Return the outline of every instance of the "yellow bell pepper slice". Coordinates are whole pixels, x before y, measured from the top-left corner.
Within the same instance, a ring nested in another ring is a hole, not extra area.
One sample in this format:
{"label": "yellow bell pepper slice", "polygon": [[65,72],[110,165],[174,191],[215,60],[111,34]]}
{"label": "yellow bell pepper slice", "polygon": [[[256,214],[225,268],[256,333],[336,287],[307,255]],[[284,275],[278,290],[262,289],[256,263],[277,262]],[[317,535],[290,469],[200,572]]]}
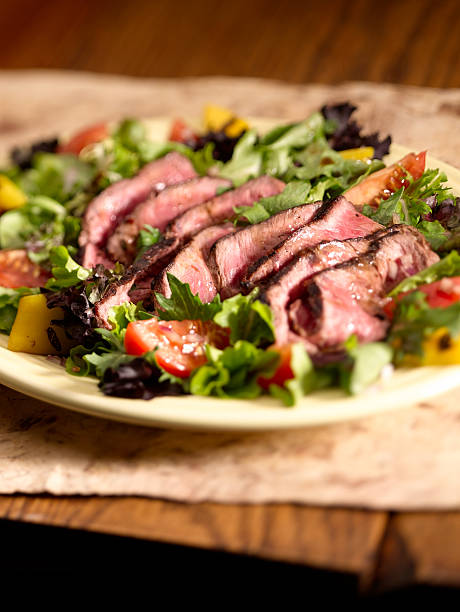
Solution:
{"label": "yellow bell pepper slice", "polygon": [[206,105],[204,109],[204,119],[205,129],[208,131],[221,131],[225,126],[225,133],[230,137],[236,137],[249,128],[248,123],[242,119],[235,116],[233,112],[226,108],[215,105]]}
{"label": "yellow bell pepper slice", "polygon": [[[47,330],[51,325],[51,321],[63,319],[64,313],[62,309],[58,307],[49,309],[46,304],[46,298],[42,293],[22,297],[19,302],[17,314],[11,330],[8,342],[8,349],[15,351],[41,355],[56,354],[60,353],[51,344],[48,338]],[[53,328],[60,341],[64,351],[69,348],[69,341],[66,337],[63,329],[56,326]]]}
{"label": "yellow bell pepper slice", "polygon": [[349,160],[365,161],[372,158],[374,154],[374,147],[358,147],[360,148],[346,149],[348,150],[339,151],[339,153],[344,159]]}
{"label": "yellow bell pepper slice", "polygon": [[4,175],[0,175],[0,210],[8,210],[18,208],[26,204],[27,198],[23,191],[10,179]]}
{"label": "yellow bell pepper slice", "polygon": [[423,342],[423,349],[424,355],[422,359],[422,365],[449,365],[460,364],[460,337],[452,339],[447,328],[439,328]]}
{"label": "yellow bell pepper slice", "polygon": [[235,138],[239,136],[243,132],[249,129],[248,123],[242,119],[236,118],[226,127],[225,132],[230,138]]}

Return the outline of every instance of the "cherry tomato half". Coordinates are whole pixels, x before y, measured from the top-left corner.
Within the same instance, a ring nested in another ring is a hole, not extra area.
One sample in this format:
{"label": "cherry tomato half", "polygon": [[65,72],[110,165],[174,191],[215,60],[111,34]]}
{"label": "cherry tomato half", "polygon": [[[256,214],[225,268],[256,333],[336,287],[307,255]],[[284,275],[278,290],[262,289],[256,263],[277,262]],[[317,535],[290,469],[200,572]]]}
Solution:
{"label": "cherry tomato half", "polygon": [[181,119],[176,119],[172,124],[169,136],[169,140],[174,142],[187,143],[193,143],[197,140],[197,136],[189,126]]}
{"label": "cherry tomato half", "polygon": [[0,286],[9,288],[30,287],[43,287],[50,276],[46,271],[42,269],[35,263],[30,260],[25,250],[21,249],[15,249],[13,250],[0,250]]}
{"label": "cherry tomato half", "polygon": [[[419,286],[416,290],[426,294],[427,298],[427,303],[430,308],[445,308],[455,303],[460,301],[460,276],[455,277],[447,277],[429,284]],[[390,299],[384,307],[384,311],[389,318],[393,318],[398,300],[408,293],[401,294],[395,299]]]}
{"label": "cherry tomato half", "polygon": [[361,206],[365,204],[377,205],[381,199],[386,199],[403,186],[407,186],[409,182],[406,176],[407,171],[415,181],[423,174],[425,166],[426,151],[416,154],[410,153],[394,164],[372,174],[343,194],[356,206]]}
{"label": "cherry tomato half", "polygon": [[148,351],[157,349],[155,355],[157,363],[161,368],[173,375],[182,378],[187,378],[194,369],[206,363],[205,344],[209,343],[219,348],[223,348],[228,345],[228,332],[214,323],[188,320],[180,321],[162,321],[155,318],[128,323],[124,342],[126,353],[133,355],[141,355]]}
{"label": "cherry tomato half", "polygon": [[100,123],[88,127],[76,133],[66,142],[59,145],[58,150],[59,153],[71,153],[77,155],[87,146],[103,140],[108,137],[109,133],[108,128],[106,123]]}

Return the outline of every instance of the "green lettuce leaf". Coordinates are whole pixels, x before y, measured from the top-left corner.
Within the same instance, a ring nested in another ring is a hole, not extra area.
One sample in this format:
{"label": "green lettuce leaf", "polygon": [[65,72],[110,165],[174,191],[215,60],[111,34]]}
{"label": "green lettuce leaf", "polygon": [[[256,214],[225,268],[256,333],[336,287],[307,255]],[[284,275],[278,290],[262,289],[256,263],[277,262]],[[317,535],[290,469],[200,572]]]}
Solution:
{"label": "green lettuce leaf", "polygon": [[331,384],[332,380],[330,373],[326,370],[316,370],[304,346],[300,343],[292,344],[291,351],[291,359],[290,364],[294,377],[286,381],[283,386],[272,384],[269,387],[269,393],[273,396],[280,400],[288,407],[293,406],[298,403],[301,398],[310,393]]}
{"label": "green lettuce leaf", "polygon": [[241,340],[232,347],[220,350],[208,345],[206,349],[208,363],[195,370],[190,379],[190,392],[195,395],[216,396],[223,398],[243,398],[252,399],[258,397],[263,391],[256,381],[259,376],[271,377],[279,362],[279,356],[277,352],[259,349],[247,341]]}
{"label": "green lettuce leaf", "polygon": [[142,302],[135,304],[131,302],[126,302],[120,305],[112,307],[108,319],[112,326],[111,333],[115,335],[119,339],[123,340],[126,329],[129,323],[134,321],[151,319],[154,316],[143,309]]}
{"label": "green lettuce leaf", "polygon": [[50,261],[52,266],[51,270],[53,277],[48,280],[45,287],[52,291],[58,291],[69,287],[74,286],[87,279],[91,276],[92,270],[87,269],[77,263],[70,255],[67,248],[63,246],[51,248]]}
{"label": "green lettuce leaf", "polygon": [[23,207],[4,213],[0,218],[0,248],[26,248],[30,259],[37,263],[47,262],[54,247],[65,244],[70,249],[76,250],[77,239],[80,229],[80,220],[75,217],[67,215],[65,207],[54,200],[45,196],[31,197]]}
{"label": "green lettuce leaf", "polygon": [[230,337],[230,342],[235,345],[237,341],[246,340],[256,346],[263,342],[270,343],[274,341],[275,335],[271,311],[269,307],[256,299],[258,292],[258,288],[255,288],[249,295],[245,296],[239,294],[231,298],[224,300],[221,305],[221,310],[214,315],[214,322],[223,327],[230,328],[231,332]]}
{"label": "green lettuce leaf", "polygon": [[252,206],[247,206],[233,207],[238,216],[237,220],[245,219],[252,224],[259,223],[267,219],[271,216],[279,212],[310,201],[309,195],[312,187],[310,181],[293,181],[288,184],[280,194],[271,197],[263,198]]}
{"label": "green lettuce leaf", "polygon": [[37,153],[33,159],[33,167],[21,173],[16,180],[21,189],[29,196],[46,196],[60,203],[64,204],[81,192],[90,188],[96,176],[96,170],[93,165],[72,154]]}
{"label": "green lettuce leaf", "polygon": [[381,342],[371,342],[363,344],[358,344],[354,336],[352,341],[347,343],[347,352],[352,361],[349,368],[346,364],[340,368],[340,385],[344,390],[351,395],[355,395],[359,394],[372,384],[377,381],[381,374],[384,367],[392,362],[393,354],[393,350],[388,344]]}
{"label": "green lettuce leaf", "polygon": [[203,304],[198,294],[193,296],[189,284],[183,283],[173,275],[168,273],[167,277],[171,291],[171,297],[167,298],[159,293],[154,293],[160,309],[159,316],[162,320],[199,320],[206,321],[211,320],[214,316],[221,308],[221,301],[218,295],[209,303]]}

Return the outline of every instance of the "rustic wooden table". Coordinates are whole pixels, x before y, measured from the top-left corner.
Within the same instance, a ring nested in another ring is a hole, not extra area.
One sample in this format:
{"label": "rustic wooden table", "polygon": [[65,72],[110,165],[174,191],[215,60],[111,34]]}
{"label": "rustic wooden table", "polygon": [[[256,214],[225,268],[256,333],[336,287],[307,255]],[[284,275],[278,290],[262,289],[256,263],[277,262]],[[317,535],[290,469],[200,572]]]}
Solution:
{"label": "rustic wooden table", "polygon": [[[140,76],[179,77],[217,74],[276,78],[299,83],[316,82],[333,84],[345,80],[364,80],[439,87],[460,87],[460,10],[458,0],[389,0],[379,3],[374,0],[332,0],[328,3],[294,0],[285,3],[260,0],[217,3],[206,0],[191,3],[179,0],[172,11],[170,1],[81,0],[77,3],[60,0],[3,0],[0,15],[1,48],[0,69],[49,68],[87,70]],[[363,591],[377,591],[415,584],[460,585],[460,513],[391,513],[284,505],[246,506],[207,504],[189,505],[141,498],[83,498],[17,495],[0,497],[0,517],[4,519],[71,528],[240,553],[355,574]]]}

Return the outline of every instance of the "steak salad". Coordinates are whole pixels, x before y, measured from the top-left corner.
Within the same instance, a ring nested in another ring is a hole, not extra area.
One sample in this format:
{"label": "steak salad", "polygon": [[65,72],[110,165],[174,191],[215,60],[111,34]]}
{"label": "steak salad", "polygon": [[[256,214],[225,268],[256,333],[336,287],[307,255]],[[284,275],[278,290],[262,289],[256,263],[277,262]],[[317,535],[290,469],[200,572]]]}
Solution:
{"label": "steak salad", "polygon": [[266,392],[291,406],[307,393],[329,386],[340,386],[348,394],[358,394],[394,368],[460,363],[460,256],[455,249],[460,241],[459,201],[447,184],[447,177],[437,169],[426,168],[425,152],[409,154],[390,166],[381,161],[389,151],[391,139],[364,133],[352,118],[355,107],[346,103],[325,107],[302,121],[278,126],[262,136],[228,110],[212,106],[205,109],[205,133],[198,133],[180,119],[173,122],[167,142],[153,142],[142,121],[127,119],[116,126],[95,125],[66,140],[54,139],[13,150],[0,178],[0,330],[9,335],[8,349],[51,356],[61,361],[70,375],[98,377],[100,390],[107,395],[148,399],[161,394],[192,394],[225,398],[255,398]]}

